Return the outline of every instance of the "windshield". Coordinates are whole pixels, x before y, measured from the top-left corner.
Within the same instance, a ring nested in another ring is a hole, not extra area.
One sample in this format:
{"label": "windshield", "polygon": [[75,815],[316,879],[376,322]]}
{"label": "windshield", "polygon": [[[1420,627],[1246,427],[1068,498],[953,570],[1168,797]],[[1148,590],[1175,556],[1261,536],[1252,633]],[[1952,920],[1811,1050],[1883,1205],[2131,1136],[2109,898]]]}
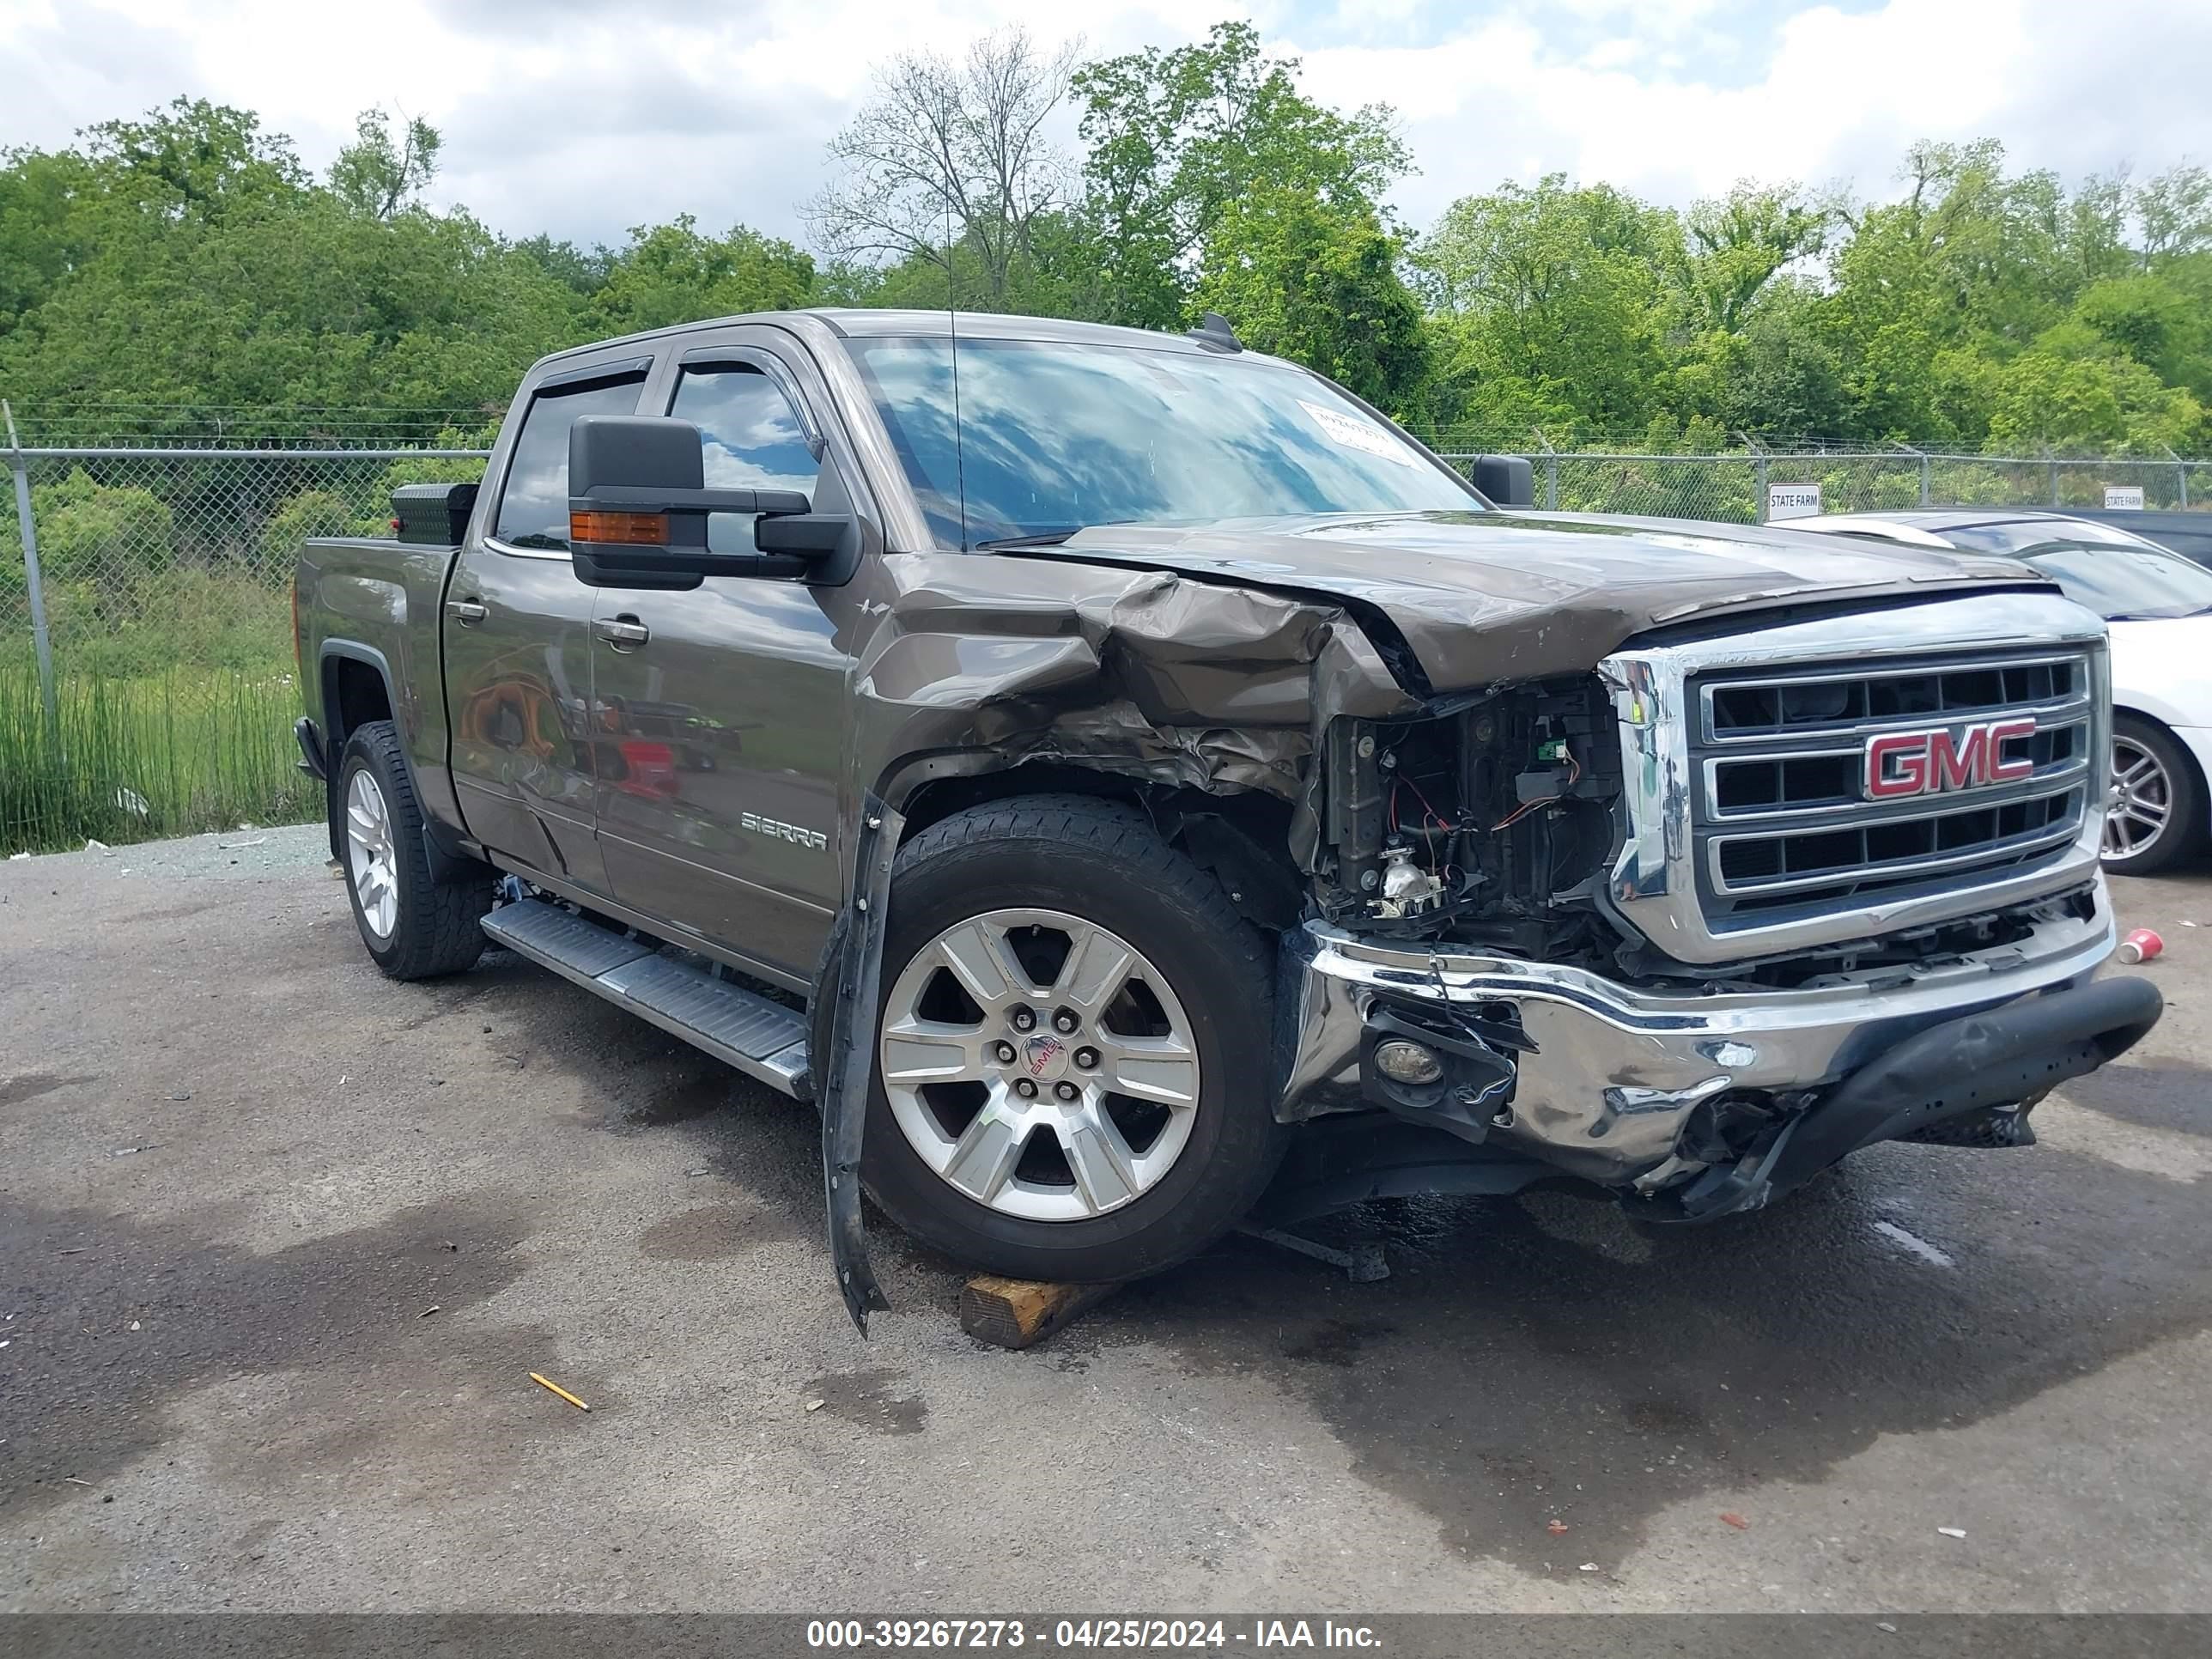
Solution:
{"label": "windshield", "polygon": [[1467,486],[1396,431],[1320,380],[1284,366],[1239,358],[1121,346],[987,339],[959,342],[957,445],[951,342],[941,339],[874,338],[849,343],[904,469],[940,545],[965,548],[1006,538],[1056,536],[1093,525],[1322,513],[1479,508]]}
{"label": "windshield", "polygon": [[2212,611],[2212,572],[2181,556],[2143,544],[2121,545],[2069,543],[2037,548],[2017,556],[2057,582],[2068,597],[2112,621],[2175,617]]}

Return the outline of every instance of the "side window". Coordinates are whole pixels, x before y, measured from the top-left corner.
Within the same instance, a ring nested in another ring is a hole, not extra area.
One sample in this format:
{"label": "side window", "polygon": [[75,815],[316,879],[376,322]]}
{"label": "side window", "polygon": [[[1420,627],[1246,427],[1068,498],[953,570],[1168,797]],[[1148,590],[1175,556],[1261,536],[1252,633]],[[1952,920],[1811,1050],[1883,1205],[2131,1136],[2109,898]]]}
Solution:
{"label": "side window", "polygon": [[641,376],[616,381],[542,392],[533,398],[518,436],[493,532],[502,541],[520,548],[568,550],[568,467],[569,425],[580,416],[635,414],[643,382]]}
{"label": "side window", "polygon": [[[699,426],[702,435],[704,481],[709,488],[787,489],[814,497],[822,465],[815,459],[797,414],[778,383],[756,368],[729,366],[683,373],[670,413]],[[712,551],[741,553],[753,551],[752,517],[747,514],[716,514],[708,520],[708,546]]]}

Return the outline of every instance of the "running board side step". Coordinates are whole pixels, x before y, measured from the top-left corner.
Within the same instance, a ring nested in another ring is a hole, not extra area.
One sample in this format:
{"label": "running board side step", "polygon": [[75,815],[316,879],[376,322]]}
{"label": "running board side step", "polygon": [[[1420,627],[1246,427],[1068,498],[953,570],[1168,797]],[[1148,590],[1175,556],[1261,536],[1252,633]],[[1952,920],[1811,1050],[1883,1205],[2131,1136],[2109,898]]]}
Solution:
{"label": "running board side step", "polygon": [[483,928],[494,945],[514,951],[793,1098],[811,1099],[806,1018],[798,1012],[688,963],[663,956],[654,947],[540,898],[500,906],[483,918]]}

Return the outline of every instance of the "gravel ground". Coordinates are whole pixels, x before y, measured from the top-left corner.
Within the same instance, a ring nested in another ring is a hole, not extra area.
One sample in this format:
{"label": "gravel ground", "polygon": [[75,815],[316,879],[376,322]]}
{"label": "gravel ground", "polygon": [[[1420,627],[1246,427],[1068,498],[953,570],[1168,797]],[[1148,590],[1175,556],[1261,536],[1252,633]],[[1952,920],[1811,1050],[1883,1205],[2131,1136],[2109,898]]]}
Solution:
{"label": "gravel ground", "polygon": [[[1043,1348],[1019,1356],[980,1347],[957,1328],[957,1274],[878,1223],[875,1254],[895,1306],[864,1344],[847,1324],[825,1267],[813,1118],[548,975],[504,955],[435,985],[388,983],[368,963],[316,830],[278,829],[0,864],[0,1606],[12,1609],[1124,1610],[1301,1609],[2212,1610],[2212,1352],[2211,1186],[2212,878],[2122,883],[2123,918],[2164,930],[2167,1019],[2136,1055],[2039,1110],[2042,1146],[2013,1153],[1878,1147],[1784,1206],[1732,1226],[1646,1234],[1601,1203],[1559,1195],[1389,1206],[1392,1278],[1369,1286],[1243,1239],[1109,1301]],[[592,1402],[586,1415],[531,1383],[534,1370]]]}

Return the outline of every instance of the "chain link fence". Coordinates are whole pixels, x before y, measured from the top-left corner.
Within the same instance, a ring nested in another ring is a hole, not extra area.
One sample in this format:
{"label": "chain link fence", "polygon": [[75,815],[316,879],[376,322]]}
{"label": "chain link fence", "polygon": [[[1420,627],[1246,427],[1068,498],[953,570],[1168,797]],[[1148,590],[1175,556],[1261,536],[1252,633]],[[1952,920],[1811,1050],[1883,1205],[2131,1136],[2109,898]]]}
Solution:
{"label": "chain link fence", "polygon": [[290,608],[291,566],[303,537],[388,531],[390,490],[398,483],[478,478],[482,451],[161,448],[37,448],[11,452],[15,504],[0,514],[0,854],[299,819],[314,814],[313,787],[295,769],[288,728],[298,712]]}
{"label": "chain link fence", "polygon": [[[470,481],[481,476],[483,451],[446,448],[39,447],[10,452],[18,507],[0,507],[0,854],[312,817],[313,790],[294,767],[288,729],[298,709],[289,591],[294,556],[305,536],[386,532],[391,489],[403,482]],[[1531,455],[1539,506],[1562,510],[1747,523],[1763,519],[1770,486],[1819,485],[1821,509],[1834,513],[1942,505],[2102,507],[2108,487],[2139,487],[2145,507],[2212,507],[2212,462],[1923,453],[1901,449],[1874,453],[1820,450],[1695,455],[1536,452]],[[41,635],[52,660],[51,677],[40,673]]]}

